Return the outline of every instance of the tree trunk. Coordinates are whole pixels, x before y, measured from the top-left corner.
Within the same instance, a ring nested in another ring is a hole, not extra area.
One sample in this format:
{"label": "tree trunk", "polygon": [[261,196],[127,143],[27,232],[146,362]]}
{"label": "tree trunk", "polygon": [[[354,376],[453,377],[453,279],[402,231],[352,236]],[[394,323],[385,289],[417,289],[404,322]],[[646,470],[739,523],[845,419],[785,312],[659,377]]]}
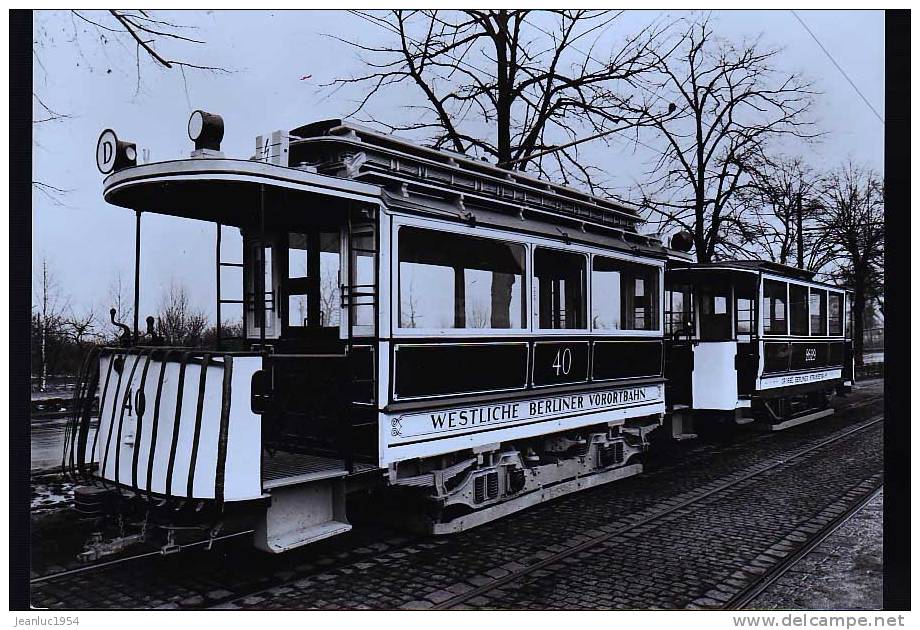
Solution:
{"label": "tree trunk", "polygon": [[506,11],[500,11],[497,20],[497,31],[494,38],[497,63],[497,84],[498,90],[496,108],[498,167],[511,169],[510,162],[512,158],[511,151],[511,87],[509,79],[508,40],[508,21]]}
{"label": "tree trunk", "polygon": [[[695,102],[694,109],[696,120],[696,165],[697,169],[695,175],[696,180],[695,193],[695,231],[694,238],[696,245],[697,262],[704,263],[710,262],[711,258],[705,231],[705,173],[704,150],[702,123],[703,112]],[[696,88],[694,83],[694,100],[696,100]],[[711,225],[710,232],[715,228]]]}
{"label": "tree trunk", "polygon": [[797,246],[797,268],[804,269],[804,239],[803,228],[802,205],[802,196],[799,192],[796,199],[796,224]]}
{"label": "tree trunk", "polygon": [[465,276],[463,267],[454,267],[454,328],[462,329],[466,327],[466,307]]}
{"label": "tree trunk", "polygon": [[863,366],[864,328],[864,314],[866,298],[866,294],[865,281],[861,274],[857,273],[854,282],[854,300],[852,312],[853,322],[853,335],[854,357],[855,364],[858,366]]}
{"label": "tree trunk", "polygon": [[497,328],[504,329],[513,327],[510,320],[511,307],[512,289],[514,284],[515,276],[509,273],[493,273],[491,287],[491,328]]}
{"label": "tree trunk", "polygon": [[705,236],[705,228],[704,223],[705,219],[704,212],[704,202],[701,198],[696,200],[696,218],[694,236],[694,246],[696,250],[697,263],[705,263],[710,262],[709,250]]}
{"label": "tree trunk", "polygon": [[44,316],[41,318],[40,333],[40,354],[39,389],[42,393],[46,390],[47,378],[47,328]]}

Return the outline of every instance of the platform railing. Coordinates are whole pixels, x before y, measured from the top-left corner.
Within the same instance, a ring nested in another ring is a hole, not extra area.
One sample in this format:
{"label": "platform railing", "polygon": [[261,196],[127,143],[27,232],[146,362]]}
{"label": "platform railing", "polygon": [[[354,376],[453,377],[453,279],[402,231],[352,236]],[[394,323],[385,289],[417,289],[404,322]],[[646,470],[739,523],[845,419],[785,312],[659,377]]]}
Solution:
{"label": "platform railing", "polygon": [[[135,496],[145,495],[149,501],[162,502],[195,498],[195,479],[201,442],[209,366],[222,366],[222,374],[213,497],[220,504],[224,500],[234,356],[258,356],[250,352],[219,352],[176,347],[146,347],[121,348],[97,347],[88,353],[75,388],[72,411],[65,429],[63,464],[64,474],[72,478],[99,484],[120,494],[130,489]],[[180,429],[185,397],[190,388],[196,397],[194,425],[191,434],[191,448],[185,480],[174,479],[177,473],[177,454],[180,448]],[[164,491],[154,489],[154,463],[161,452],[159,439],[171,425]],[[136,420],[130,467],[130,478],[124,477],[122,459],[126,412]],[[164,383],[168,372],[178,374],[174,400],[163,400]],[[200,365],[197,387],[186,388],[186,373],[189,365]],[[156,380],[153,410],[149,410],[144,392],[150,379]],[[140,443],[143,436],[150,436],[145,462],[142,457]],[[92,415],[96,391],[100,391],[98,418]]]}

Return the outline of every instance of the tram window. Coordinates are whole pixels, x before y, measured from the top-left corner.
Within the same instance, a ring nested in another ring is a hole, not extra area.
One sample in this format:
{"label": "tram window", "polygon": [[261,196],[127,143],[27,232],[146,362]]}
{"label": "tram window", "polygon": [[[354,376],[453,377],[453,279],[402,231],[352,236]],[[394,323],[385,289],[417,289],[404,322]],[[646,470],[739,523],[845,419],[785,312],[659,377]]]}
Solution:
{"label": "tram window", "polygon": [[401,328],[439,329],[521,329],[526,327],[525,288],[524,276],[526,248],[522,245],[404,226],[399,233],[399,319]]}
{"label": "tram window", "polygon": [[340,232],[320,232],[320,268],[319,272],[320,326],[325,327],[339,327],[341,314],[340,277],[341,260],[340,251]]}
{"label": "tram window", "polygon": [[261,245],[256,242],[252,249],[255,271],[253,275],[254,283],[252,294],[253,328],[265,327],[268,333],[273,329],[274,315],[273,273],[272,260],[272,244]]}
{"label": "tram window", "polygon": [[827,334],[827,291],[816,289],[811,289],[810,296],[811,336],[823,336]]}
{"label": "tram window", "polygon": [[838,336],[843,334],[843,295],[838,293],[828,292],[828,299],[829,325],[828,335],[834,335]]}
{"label": "tram window", "polygon": [[658,283],[659,272],[657,268],[599,256],[595,256],[592,265],[592,325],[594,329],[605,330],[656,330],[658,326],[658,304],[659,300]]}
{"label": "tram window", "polygon": [[809,334],[808,321],[808,310],[809,312],[808,297],[809,291],[807,287],[795,284],[789,284],[789,314],[790,334],[807,336]]}
{"label": "tram window", "polygon": [[[351,271],[349,283],[356,290],[366,293],[375,287],[376,266],[375,237],[374,227],[370,225],[352,227],[351,260]],[[351,308],[352,318],[352,324],[357,327],[372,327],[374,323],[375,312],[373,304],[366,295],[355,299]]]}
{"label": "tram window", "polygon": [[338,327],[340,318],[340,232],[336,231],[317,231],[306,233],[292,232],[288,234],[287,263],[287,276],[283,283],[287,300],[287,326],[301,328],[310,327]]}
{"label": "tram window", "polygon": [[786,303],[787,297],[786,292],[787,288],[786,283],[772,280],[763,280],[763,326],[765,335],[787,335]]}
{"label": "tram window", "polygon": [[754,300],[750,297],[744,297],[738,296],[736,299],[736,325],[737,333],[747,335],[753,334],[754,330]]}
{"label": "tram window", "polygon": [[292,327],[307,327],[309,317],[307,287],[306,280],[309,276],[309,238],[306,233],[288,233],[288,264],[287,279],[295,282],[285,282],[285,291],[287,295],[287,326]]}
{"label": "tram window", "polygon": [[304,327],[308,325],[308,296],[303,293],[298,295],[289,295],[288,300],[288,326]]}
{"label": "tram window", "polygon": [[582,255],[541,248],[537,248],[534,253],[534,280],[536,285],[538,300],[539,328],[544,329],[583,329],[587,328],[586,315],[586,257]]}
{"label": "tram window", "polygon": [[676,285],[665,290],[665,334],[672,336],[691,336],[694,332],[692,288],[688,285]]}
{"label": "tram window", "polygon": [[300,233],[289,233],[288,258],[288,279],[308,278],[308,235]]}
{"label": "tram window", "polygon": [[708,287],[698,289],[700,339],[704,341],[720,341],[732,339],[732,319],[728,309],[730,289],[723,287],[706,286]]}

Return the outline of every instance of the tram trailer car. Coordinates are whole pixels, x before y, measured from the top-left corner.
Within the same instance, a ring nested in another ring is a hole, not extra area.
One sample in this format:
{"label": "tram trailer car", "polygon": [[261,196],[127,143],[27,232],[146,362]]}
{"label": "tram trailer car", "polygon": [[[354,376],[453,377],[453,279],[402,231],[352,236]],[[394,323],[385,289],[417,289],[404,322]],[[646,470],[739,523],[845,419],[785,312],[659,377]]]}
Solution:
{"label": "tram trailer car", "polygon": [[736,261],[696,264],[672,258],[667,266],[664,308],[668,413],[673,435],[679,437],[692,431],[694,421],[744,423],[759,420],[776,431],[833,414],[828,402],[832,395],[850,391],[854,373],[851,316],[852,294],[839,287],[814,281],[814,272],[766,261]]}
{"label": "tram trailer car", "polygon": [[[167,547],[175,548],[178,534],[193,531],[208,536],[252,527],[257,548],[278,553],[350,530],[344,496],[355,488],[383,488],[382,502],[423,507],[417,524],[434,534],[456,532],[566,493],[639,473],[649,433],[661,425],[665,408],[663,298],[668,251],[657,238],[638,234],[638,209],[452,153],[425,148],[336,119],[259,137],[255,155],[248,160],[226,159],[220,151],[224,123],[218,115],[194,112],[188,130],[196,148],[188,159],[137,165],[135,146],[106,130],[96,146],[105,202],[137,213],[137,266],[141,265],[141,222],[147,212],[215,223],[218,324],[226,303],[243,305],[243,339],[229,341],[218,328],[217,350],[165,347],[148,317],[147,333],[122,322],[122,346],[98,349],[82,375],[65,448],[65,469],[85,482],[75,493],[77,509],[89,516],[143,514],[145,532],[166,531]],[[223,260],[221,237],[231,227],[242,234],[241,262]],[[233,300],[225,275],[241,270]],[[114,540],[94,547],[96,556],[119,547]],[[91,401],[99,391],[99,419],[91,416]]]}

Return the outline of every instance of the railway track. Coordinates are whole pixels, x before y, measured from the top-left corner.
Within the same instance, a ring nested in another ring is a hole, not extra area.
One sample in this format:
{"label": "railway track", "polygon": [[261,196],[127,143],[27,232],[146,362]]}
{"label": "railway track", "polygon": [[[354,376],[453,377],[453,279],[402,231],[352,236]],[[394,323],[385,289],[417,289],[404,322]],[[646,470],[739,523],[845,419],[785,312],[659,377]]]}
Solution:
{"label": "railway track", "polygon": [[[162,551],[156,550],[112,559],[105,561],[88,564],[83,566],[38,576],[30,579],[30,585],[35,585],[55,580],[82,575],[123,564],[156,557],[161,557],[165,555]],[[193,549],[228,540],[238,538],[252,534],[252,529],[216,537],[212,539],[194,542],[180,546],[182,550]]]}
{"label": "railway track", "polygon": [[[321,574],[327,575],[341,571],[345,573],[358,570],[370,560],[386,560],[387,556],[394,562],[408,554],[431,553],[438,549],[448,553],[455,547],[442,538],[428,543],[424,538],[401,538],[386,546],[387,552],[381,552],[382,558],[350,553],[347,548],[332,547],[326,550],[291,556],[296,560],[288,564],[278,558],[263,563],[261,559],[252,558],[243,549],[238,557],[233,550],[233,564],[248,565],[254,577],[233,585],[231,578],[219,579],[229,592],[220,600],[203,602],[209,606],[220,607],[263,594],[268,590],[282,588],[291,583],[312,579]],[[765,464],[754,467],[742,463],[746,475],[739,477],[713,471],[712,479],[731,478],[729,482],[711,490],[704,495],[694,495],[690,499],[676,503],[669,499],[662,501],[668,507],[655,513],[654,517],[632,522],[628,526],[589,540],[584,544],[553,556],[548,560],[512,573],[500,582],[506,584],[525,577],[540,568],[585,549],[598,545],[622,532],[637,528],[685,508],[783,465],[800,459],[813,452],[879,423],[879,416],[868,421],[836,430],[830,438],[824,439],[827,427],[800,428],[796,432],[781,434],[752,434],[729,447],[741,462],[752,459],[744,453],[744,444],[751,441],[763,442],[770,459]],[[105,576],[104,580],[118,583],[126,572],[155,575],[159,573],[159,550],[105,562],[34,577],[31,584],[39,590],[55,584],[65,585],[59,592],[66,592],[72,584],[95,580],[94,575]],[[669,473],[679,472],[680,468],[707,466],[704,460],[708,457],[724,460],[725,453],[713,453],[707,446],[704,453],[667,468]],[[855,402],[839,416],[841,421],[852,422],[850,415],[878,402],[878,396],[872,395]],[[449,602],[442,602],[437,608],[460,607],[479,592],[496,589],[499,583],[492,582],[486,586]],[[349,545],[374,546],[375,537],[365,532],[350,541]],[[177,557],[193,574],[197,574],[197,561]],[[804,439],[810,440],[808,446],[788,452],[789,446]],[[298,564],[312,564],[315,568],[308,570],[296,570]],[[811,442],[811,433],[823,434],[819,443]],[[387,543],[386,534],[377,534],[376,540]],[[668,475],[655,475],[663,482]],[[181,593],[182,585],[176,584],[176,591]],[[166,601],[178,601],[174,595]],[[656,499],[649,498],[652,506]],[[141,582],[145,579],[134,576]],[[154,601],[165,601],[159,597]]]}
{"label": "railway track", "polygon": [[[856,433],[864,431],[882,422],[883,416],[879,415],[858,426],[815,444],[769,462],[744,475],[629,524],[598,536],[593,537],[581,543],[551,555],[539,561],[516,570],[503,577],[442,602],[433,607],[437,610],[447,610],[456,608],[477,597],[551,566],[610,540],[654,523],[676,512],[700,503],[705,500],[733,489],[747,481],[784,466],[838,442]],[[821,539],[827,538],[828,532]],[[742,599],[746,602],[751,599]]]}
{"label": "railway track", "polygon": [[725,604],[724,609],[729,610],[740,610],[745,608],[755,600],[773,584],[799,563],[806,556],[844,525],[866,505],[882,492],[882,485],[880,484],[871,490],[863,494],[844,511],[817,532],[797,550],[765,573],[761,578],[753,582],[739,592]]}
{"label": "railway track", "polygon": [[[757,443],[768,441],[774,438],[777,434],[769,431],[757,432],[747,432],[745,427],[738,427],[740,431],[738,440],[727,447],[724,443],[709,444],[691,449],[689,455],[674,463],[669,463],[644,472],[645,478],[669,474],[711,456],[716,451],[723,451],[727,448],[746,448]],[[870,395],[863,399],[843,407],[837,408],[833,419],[842,419],[858,413],[879,403],[883,400],[883,395]],[[805,429],[819,427],[819,423],[810,425],[805,425]],[[821,420],[826,424],[829,420]]]}

